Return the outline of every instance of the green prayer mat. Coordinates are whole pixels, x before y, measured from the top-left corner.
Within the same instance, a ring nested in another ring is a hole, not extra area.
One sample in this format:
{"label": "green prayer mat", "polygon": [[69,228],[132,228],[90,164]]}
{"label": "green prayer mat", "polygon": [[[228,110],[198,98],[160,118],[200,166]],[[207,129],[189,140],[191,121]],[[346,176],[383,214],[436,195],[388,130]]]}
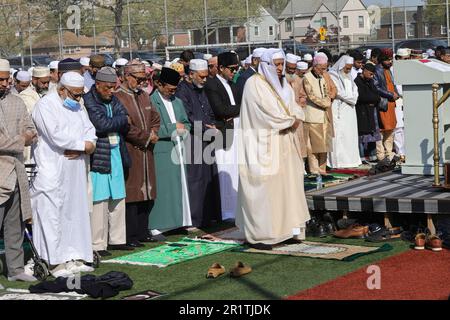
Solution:
{"label": "green prayer mat", "polygon": [[346,261],[353,261],[359,257],[369,254],[380,252],[388,251],[392,249],[392,245],[386,244],[380,247],[376,247],[360,246],[341,244],[317,242],[303,241],[302,243],[296,244],[288,244],[290,245],[283,244],[275,246],[272,250],[259,250],[251,248],[238,249],[234,250],[247,253],[257,253],[277,255],[285,255],[301,257],[305,257],[327,259]]}
{"label": "green prayer mat", "polygon": [[111,263],[126,264],[146,266],[156,266],[162,268],[171,265],[224,251],[239,247],[240,245],[233,241],[212,241],[197,239],[193,239],[185,237],[181,241],[175,242],[169,242],[165,245],[157,247],[144,251],[138,252],[108,260],[102,261],[102,263]]}
{"label": "green prayer mat", "polygon": [[[357,178],[354,174],[331,173],[330,173],[327,174],[331,177],[327,179],[323,179],[322,183],[324,188],[325,188],[337,185]],[[304,182],[304,188],[306,191],[315,190],[317,187],[317,183],[315,180],[309,179],[305,177]]]}

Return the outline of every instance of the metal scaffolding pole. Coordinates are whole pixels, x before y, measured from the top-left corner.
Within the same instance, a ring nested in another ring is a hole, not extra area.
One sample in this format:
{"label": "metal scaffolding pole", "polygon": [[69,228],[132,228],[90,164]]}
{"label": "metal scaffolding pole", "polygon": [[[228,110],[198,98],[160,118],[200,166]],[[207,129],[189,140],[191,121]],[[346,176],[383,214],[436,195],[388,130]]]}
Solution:
{"label": "metal scaffolding pole", "polygon": [[[251,53],[251,46],[249,42],[250,38],[249,17],[249,4],[248,0],[246,0],[246,12],[247,16],[246,31],[246,38],[248,43],[248,55],[252,54]],[[232,40],[231,42],[233,42]]]}
{"label": "metal scaffolding pole", "polygon": [[32,31],[31,20],[31,16],[30,12],[28,12],[28,16],[29,30],[29,51],[30,49],[29,56],[30,54],[30,59],[31,61],[33,57],[32,42]]}
{"label": "metal scaffolding pole", "polygon": [[167,0],[164,0],[164,10],[165,22],[166,40],[167,46],[170,46],[169,31],[168,26],[168,22],[167,5]]}
{"label": "metal scaffolding pole", "polygon": [[94,3],[92,3],[93,15],[93,30],[94,46],[94,54],[98,53],[97,52],[97,48],[96,33],[96,22],[95,7]]}
{"label": "metal scaffolding pole", "polygon": [[208,28],[207,15],[207,0],[204,0],[204,10],[205,28],[205,43],[207,46],[206,50],[209,55],[209,46],[208,48],[209,40]]}
{"label": "metal scaffolding pole", "polygon": [[292,28],[293,46],[293,50],[294,56],[296,53],[296,47],[295,30],[295,14],[293,8],[293,1],[291,1],[291,5],[292,23]]}
{"label": "metal scaffolding pole", "polygon": [[392,4],[392,0],[390,0],[390,4],[391,22],[391,27],[392,33],[391,31],[392,41],[392,49],[395,54],[395,31],[394,16]]}
{"label": "metal scaffolding pole", "polygon": [[449,47],[450,45],[450,32],[449,27],[450,29],[449,14],[449,2],[450,1],[446,0],[446,15],[447,31],[447,42]]}
{"label": "metal scaffolding pole", "polygon": [[132,53],[132,48],[131,41],[132,43],[131,34],[131,29],[130,12],[130,7],[129,0],[127,0],[127,4],[128,18],[128,24],[129,42],[129,46],[130,60],[134,59],[133,58]]}

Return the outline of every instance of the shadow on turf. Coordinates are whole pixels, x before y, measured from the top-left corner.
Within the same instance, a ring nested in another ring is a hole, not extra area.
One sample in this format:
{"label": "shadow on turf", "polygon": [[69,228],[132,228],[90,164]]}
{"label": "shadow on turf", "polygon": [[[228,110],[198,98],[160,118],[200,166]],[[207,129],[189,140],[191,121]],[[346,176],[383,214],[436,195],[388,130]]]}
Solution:
{"label": "shadow on turf", "polygon": [[[200,289],[210,287],[215,284],[216,285],[221,282],[230,281],[237,281],[242,284],[246,286],[250,289],[262,295],[266,298],[270,300],[279,300],[283,298],[261,287],[261,286],[250,280],[248,276],[245,276],[237,278],[232,278],[228,274],[223,276],[216,279],[209,279],[198,285],[175,292],[169,294],[162,299],[176,299],[177,296],[192,292]],[[252,272],[249,276],[257,271],[260,266],[264,266],[265,267],[274,263],[278,263],[282,260],[285,260],[289,257],[283,257],[277,256],[269,261],[265,261],[260,263],[256,265],[252,265]]]}

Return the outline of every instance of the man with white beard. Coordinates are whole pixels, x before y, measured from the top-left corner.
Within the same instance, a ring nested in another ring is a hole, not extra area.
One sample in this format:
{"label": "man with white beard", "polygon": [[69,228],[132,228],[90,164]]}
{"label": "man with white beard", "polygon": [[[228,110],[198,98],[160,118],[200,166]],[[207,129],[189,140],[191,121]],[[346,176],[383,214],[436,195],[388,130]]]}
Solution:
{"label": "man with white beard", "polygon": [[33,240],[40,257],[49,263],[51,273],[55,277],[69,277],[78,272],[89,272],[94,270],[83,263],[93,263],[93,255],[91,241],[91,233],[88,204],[86,167],[87,163],[86,158],[94,152],[96,140],[95,129],[85,111],[81,109],[79,102],[83,94],[84,86],[84,79],[79,73],[69,72],[63,75],[56,91],[49,94],[39,101],[34,108],[32,116],[38,132],[39,140],[34,154],[38,172],[31,189],[31,193],[33,217]]}

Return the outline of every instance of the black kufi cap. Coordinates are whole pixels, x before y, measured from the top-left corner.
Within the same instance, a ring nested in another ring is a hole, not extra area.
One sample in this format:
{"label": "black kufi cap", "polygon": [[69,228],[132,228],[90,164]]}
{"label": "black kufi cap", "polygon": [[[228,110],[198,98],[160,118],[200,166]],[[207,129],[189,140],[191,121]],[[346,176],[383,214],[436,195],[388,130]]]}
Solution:
{"label": "black kufi cap", "polygon": [[179,82],[181,77],[179,73],[173,69],[169,68],[163,67],[159,77],[159,80],[164,83],[175,86],[178,86]]}

